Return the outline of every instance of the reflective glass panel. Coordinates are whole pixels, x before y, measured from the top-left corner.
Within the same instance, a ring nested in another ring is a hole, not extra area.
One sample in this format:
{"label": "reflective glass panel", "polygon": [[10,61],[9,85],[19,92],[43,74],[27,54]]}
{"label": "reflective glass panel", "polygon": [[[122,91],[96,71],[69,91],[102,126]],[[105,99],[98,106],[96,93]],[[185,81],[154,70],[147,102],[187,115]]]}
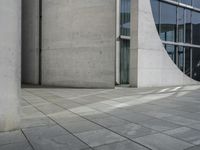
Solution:
{"label": "reflective glass panel", "polygon": [[121,17],[120,15],[121,19],[120,24],[121,28],[120,26],[121,30],[121,35],[129,36],[130,34],[130,0],[121,0]]}
{"label": "reflective glass panel", "polygon": [[178,66],[181,71],[184,71],[184,48],[181,46],[179,46],[178,49]]}
{"label": "reflective glass panel", "polygon": [[191,76],[191,49],[187,47],[185,49],[185,73],[187,76]]}
{"label": "reflective glass panel", "polygon": [[175,42],[176,36],[176,7],[172,5],[165,3],[162,2],[161,5],[161,14],[160,27],[161,31],[160,32],[161,39],[167,41],[171,41]]}
{"label": "reflective glass panel", "polygon": [[176,47],[173,45],[165,45],[165,49],[166,47],[167,52],[172,60],[175,62],[176,62]]}
{"label": "reflective glass panel", "polygon": [[152,10],[154,18],[154,19],[156,26],[156,27],[159,32],[159,23],[160,21],[159,16],[160,18],[159,12],[160,14],[159,9],[159,1],[157,0],[151,0]]}
{"label": "reflective glass panel", "polygon": [[200,49],[196,48],[193,48],[192,53],[192,69],[193,79],[200,81]]}
{"label": "reflective glass panel", "polygon": [[178,30],[178,37],[177,41],[180,42],[184,42],[184,9],[182,8],[178,8],[177,14],[177,18]]}
{"label": "reflective glass panel", "polygon": [[179,2],[189,5],[192,5],[192,0],[179,0]]}
{"label": "reflective glass panel", "polygon": [[192,38],[193,42],[191,43],[198,45],[200,45],[200,13],[196,12],[192,12],[192,24],[193,34]]}
{"label": "reflective glass panel", "polygon": [[187,9],[185,11],[185,42],[187,43],[191,43],[191,32],[192,28],[191,17],[191,11]]}
{"label": "reflective glass panel", "polygon": [[193,6],[197,8],[200,8],[200,0],[193,0]]}

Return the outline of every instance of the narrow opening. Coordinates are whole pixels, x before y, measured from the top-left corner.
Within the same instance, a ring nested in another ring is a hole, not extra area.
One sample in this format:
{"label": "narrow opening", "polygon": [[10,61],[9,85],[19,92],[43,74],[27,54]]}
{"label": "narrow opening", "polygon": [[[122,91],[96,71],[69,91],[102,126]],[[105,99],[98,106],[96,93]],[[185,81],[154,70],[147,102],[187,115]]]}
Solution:
{"label": "narrow opening", "polygon": [[41,22],[41,21],[42,0],[36,1],[32,1],[22,0],[22,57],[21,70],[22,68],[21,75],[21,80],[22,84],[32,84],[36,85],[41,84],[41,44],[42,46],[41,39],[41,29],[42,31]]}

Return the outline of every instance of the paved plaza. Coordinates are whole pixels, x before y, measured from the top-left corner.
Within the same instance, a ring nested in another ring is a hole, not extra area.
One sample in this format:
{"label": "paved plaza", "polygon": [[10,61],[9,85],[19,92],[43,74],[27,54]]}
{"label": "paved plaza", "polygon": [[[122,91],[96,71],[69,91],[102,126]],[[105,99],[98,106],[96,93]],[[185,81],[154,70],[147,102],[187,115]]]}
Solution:
{"label": "paved plaza", "polygon": [[21,113],[21,130],[9,132],[4,132],[0,133],[0,150],[200,150],[200,86],[179,86],[181,87],[145,88],[140,89],[116,87],[116,89],[80,89],[50,88],[22,88]]}

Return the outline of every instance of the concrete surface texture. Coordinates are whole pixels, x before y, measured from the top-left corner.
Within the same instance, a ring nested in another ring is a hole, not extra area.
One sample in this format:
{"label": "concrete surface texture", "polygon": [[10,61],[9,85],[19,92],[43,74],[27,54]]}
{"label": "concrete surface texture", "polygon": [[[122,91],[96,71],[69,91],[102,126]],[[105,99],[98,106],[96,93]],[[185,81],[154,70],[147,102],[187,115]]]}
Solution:
{"label": "concrete surface texture", "polygon": [[47,85],[75,87],[114,87],[115,83],[115,0],[79,0],[71,1],[61,0],[57,1],[53,0],[43,0],[42,3],[42,84]]}
{"label": "concrete surface texture", "polygon": [[142,87],[165,86],[179,85],[192,84],[197,84],[197,82],[188,77],[178,69],[178,68],[170,58],[167,53],[163,46],[157,31],[155,25],[151,8],[150,0],[132,0],[131,19],[131,45],[130,52],[131,50],[130,75],[130,82],[132,86]]}
{"label": "concrete surface texture", "polygon": [[130,88],[102,89],[58,89],[26,88],[22,90],[23,99],[21,101],[22,108],[21,119],[21,130],[10,132],[0,132],[0,149],[3,150],[200,150],[200,86],[181,86],[179,87],[151,88],[136,89]]}
{"label": "concrete surface texture", "polygon": [[18,127],[19,119],[18,102],[19,102],[20,80],[20,71],[21,65],[20,67],[21,49],[21,1],[19,0],[1,0],[0,3],[0,59],[0,84],[1,82],[0,89],[0,131],[4,131],[14,129]]}
{"label": "concrete surface texture", "polygon": [[38,84],[39,82],[39,0],[22,0],[22,82],[25,83]]}

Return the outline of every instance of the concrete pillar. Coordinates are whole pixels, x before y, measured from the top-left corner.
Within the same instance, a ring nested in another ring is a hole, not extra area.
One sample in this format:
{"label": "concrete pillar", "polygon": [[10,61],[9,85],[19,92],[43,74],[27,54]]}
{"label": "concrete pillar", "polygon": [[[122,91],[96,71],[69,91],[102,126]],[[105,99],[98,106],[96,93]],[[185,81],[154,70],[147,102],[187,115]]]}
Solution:
{"label": "concrete pillar", "polygon": [[0,131],[5,131],[12,130],[17,128],[19,124],[19,102],[20,80],[20,71],[21,41],[21,0],[0,0]]}

